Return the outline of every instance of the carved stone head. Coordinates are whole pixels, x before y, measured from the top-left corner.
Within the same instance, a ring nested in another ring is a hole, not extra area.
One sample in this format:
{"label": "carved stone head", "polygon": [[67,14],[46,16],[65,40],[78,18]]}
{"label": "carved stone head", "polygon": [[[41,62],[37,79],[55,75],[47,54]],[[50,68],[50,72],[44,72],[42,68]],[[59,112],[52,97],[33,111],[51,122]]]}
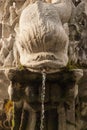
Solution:
{"label": "carved stone head", "polygon": [[20,63],[24,66],[28,67],[29,69],[33,71],[40,72],[43,70],[44,70],[48,73],[57,72],[59,68],[65,67],[67,65],[68,59],[67,53],[68,47],[68,37],[64,29],[58,13],[57,8],[58,7],[54,7],[53,4],[48,4],[41,1],[38,1],[33,4],[28,5],[23,11],[20,18],[19,25],[19,32],[17,36],[16,43],[20,57]]}

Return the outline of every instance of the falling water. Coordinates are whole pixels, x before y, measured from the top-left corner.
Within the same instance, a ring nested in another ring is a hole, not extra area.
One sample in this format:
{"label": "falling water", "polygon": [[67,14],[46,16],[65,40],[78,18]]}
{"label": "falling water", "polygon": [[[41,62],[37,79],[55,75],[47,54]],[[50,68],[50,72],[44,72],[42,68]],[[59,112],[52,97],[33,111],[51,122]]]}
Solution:
{"label": "falling water", "polygon": [[41,98],[41,103],[42,101],[41,108],[41,119],[40,130],[43,130],[44,128],[44,119],[45,115],[44,117],[45,110],[44,106],[45,98],[45,89],[46,77],[46,73],[42,72],[42,85]]}

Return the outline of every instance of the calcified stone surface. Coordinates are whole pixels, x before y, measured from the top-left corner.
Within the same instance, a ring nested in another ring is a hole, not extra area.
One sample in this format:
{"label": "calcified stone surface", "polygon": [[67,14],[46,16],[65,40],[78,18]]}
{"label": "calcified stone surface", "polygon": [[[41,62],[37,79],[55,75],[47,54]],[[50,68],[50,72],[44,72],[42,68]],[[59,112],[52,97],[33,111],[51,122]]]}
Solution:
{"label": "calcified stone surface", "polygon": [[[44,104],[44,120],[45,122],[43,130],[51,130],[49,129],[56,130],[67,130],[65,126],[67,126],[67,128],[71,130],[75,130],[75,126],[70,125],[66,123],[67,119],[69,121],[72,116],[72,121],[71,119],[70,123],[75,123],[75,100],[73,100],[77,97],[78,93],[74,93],[77,88],[77,84],[79,80],[82,76],[83,75],[83,71],[79,69],[75,69],[77,70],[73,70],[69,71],[63,70],[53,74],[47,74],[46,76],[46,80],[44,85],[45,89],[45,96],[43,104]],[[33,72],[33,73],[27,69],[19,70],[20,69],[16,69],[14,70],[10,70],[8,73],[8,77],[10,80],[11,81],[10,84],[9,89],[8,87],[9,97],[16,103],[22,101],[22,107],[20,103],[20,105],[15,104],[15,120],[16,124],[13,129],[15,130],[16,128],[19,129],[19,128],[29,130],[35,130],[40,128],[41,106],[42,98],[41,100],[42,89],[41,89],[43,84],[42,83],[42,74],[40,73]],[[19,109],[21,113],[21,109],[22,111],[22,113],[20,115],[16,114]],[[69,114],[68,111],[72,112],[71,113],[70,115],[66,115],[65,117],[65,113]],[[55,124],[53,121],[55,118]],[[52,113],[49,112],[53,111],[52,112]],[[45,115],[47,114],[48,116]],[[49,115],[51,114],[52,116]],[[20,122],[21,119],[21,124]],[[59,115],[59,119],[58,117]],[[32,117],[32,121],[31,119]],[[17,122],[18,120],[18,124]]]}
{"label": "calcified stone surface", "polygon": [[[34,130],[39,129],[40,124],[38,124],[38,119],[40,122],[41,98],[40,99],[41,91],[41,72],[42,70],[47,73],[46,86],[45,111],[44,130],[80,130],[87,129],[87,123],[86,119],[87,113],[87,96],[86,92],[87,80],[87,34],[87,0],[78,1],[72,0],[47,0],[43,2],[35,0],[15,0],[16,5],[14,8],[13,0],[3,0],[0,4],[0,22],[3,15],[3,24],[0,24],[0,28],[3,30],[0,33],[0,37],[3,36],[0,40],[0,63],[1,69],[5,69],[9,70],[7,74],[10,81],[5,78],[4,71],[0,71],[0,98],[4,98],[8,96],[7,91],[8,84],[10,83],[8,90],[10,100],[11,98],[15,103],[15,120],[16,126],[11,129],[18,130],[18,129],[25,130]],[[83,78],[81,79],[79,85],[78,82],[82,75],[82,69],[73,69],[77,67],[83,69]],[[4,14],[2,13],[4,9]],[[61,67],[66,67],[65,69]],[[19,66],[19,68],[15,68]],[[0,125],[0,129],[2,128]],[[10,69],[13,68],[13,70]],[[1,121],[1,115],[0,118]]]}
{"label": "calcified stone surface", "polygon": [[87,1],[85,0],[81,2],[80,2],[77,7],[75,7],[74,11],[74,15],[72,15],[72,16],[69,27],[71,33],[70,34],[70,43],[69,47],[70,47],[69,49],[70,61],[74,63],[75,64],[80,64],[82,66],[87,67],[87,34],[86,36],[87,30]]}
{"label": "calcified stone surface", "polygon": [[[69,41],[68,36],[65,31],[63,27],[62,23],[66,22],[70,19],[71,13],[71,3],[69,0],[69,3],[54,4],[50,4],[40,1],[38,1],[33,4],[28,5],[23,11],[20,18],[19,25],[19,32],[17,36],[16,43],[20,57],[20,63],[24,66],[25,66],[34,71],[41,71],[46,68],[46,72],[49,73],[58,71],[58,69],[63,67],[67,65],[68,61],[68,55],[67,57],[68,47]],[[67,11],[67,15],[63,15],[64,11]],[[69,9],[67,9],[69,5],[70,7]],[[63,10],[62,12],[61,8],[63,8]],[[34,7],[34,12],[33,10]],[[69,14],[68,12],[69,10]]]}

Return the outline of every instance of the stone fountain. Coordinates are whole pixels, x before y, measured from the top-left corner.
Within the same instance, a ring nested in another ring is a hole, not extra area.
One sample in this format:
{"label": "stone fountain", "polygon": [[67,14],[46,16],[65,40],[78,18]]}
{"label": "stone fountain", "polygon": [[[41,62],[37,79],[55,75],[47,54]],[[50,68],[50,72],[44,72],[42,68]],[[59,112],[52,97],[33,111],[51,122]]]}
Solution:
{"label": "stone fountain", "polygon": [[[86,60],[87,58],[84,59],[83,52],[86,58],[86,46],[82,45],[83,51],[80,46],[81,42],[86,44],[84,39],[86,39],[85,32],[84,28],[87,27],[86,22],[87,18],[85,1],[80,3],[76,8],[72,1],[73,0],[61,0],[52,1],[51,3],[43,1],[38,0],[30,2],[29,0],[26,0],[24,4],[21,9],[16,8],[15,3],[10,6],[4,6],[10,8],[9,17],[5,24],[7,14],[6,11],[3,18],[2,27],[2,33],[0,59],[1,70],[5,70],[5,73],[9,81],[9,85],[8,89],[9,99],[14,102],[14,108],[13,115],[14,125],[12,125],[11,130],[75,130],[79,130],[82,128],[78,127],[78,121],[76,121],[76,105],[78,105],[78,97],[79,87],[78,85],[79,81],[83,75],[83,68],[87,65]],[[10,35],[5,34],[5,27],[9,26],[11,30]],[[83,17],[83,21],[78,21],[80,20],[79,11],[78,13],[79,8],[82,8],[81,12]],[[79,26],[79,22],[83,22],[80,24]],[[83,10],[82,5],[84,8]]]}

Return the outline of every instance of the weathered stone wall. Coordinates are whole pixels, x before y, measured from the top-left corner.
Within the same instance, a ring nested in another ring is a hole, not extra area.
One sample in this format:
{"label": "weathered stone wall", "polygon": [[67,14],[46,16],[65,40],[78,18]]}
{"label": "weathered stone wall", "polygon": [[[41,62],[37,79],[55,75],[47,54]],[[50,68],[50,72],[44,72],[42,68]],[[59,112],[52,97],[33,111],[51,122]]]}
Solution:
{"label": "weathered stone wall", "polygon": [[[66,70],[81,69],[83,70],[83,76],[80,81],[73,84],[71,74],[67,76],[66,71],[62,74],[59,74],[63,76],[59,76],[57,77],[55,76],[57,75],[53,74],[47,79],[49,79],[46,84],[47,85],[46,92],[46,97],[45,102],[47,106],[48,104],[45,114],[45,130],[81,130],[87,129],[87,122],[86,124],[87,118],[87,34],[87,5],[86,0],[82,1],[78,0],[77,2],[73,0],[74,5],[73,6],[72,16],[68,24],[63,26],[69,38],[69,49],[68,51],[69,61],[67,65],[64,69]],[[42,85],[41,84],[41,74],[39,74],[35,77],[34,73],[29,71],[25,71],[26,69],[21,65],[19,61],[18,52],[15,48],[15,34],[17,33],[18,29],[19,18],[22,10],[26,7],[28,3],[26,3],[23,7],[22,5],[24,4],[25,0],[15,0],[16,3],[17,13],[18,16],[13,25],[7,25],[7,21],[5,24],[4,22],[3,30],[5,31],[2,31],[2,24],[0,27],[0,38],[2,34],[4,35],[4,39],[0,39],[0,68],[5,67],[5,68],[19,66],[19,68],[18,73],[14,77],[15,73],[13,73],[14,80],[12,80],[10,76],[9,78],[12,82],[13,87],[18,90],[16,92],[17,95],[19,91],[22,92],[21,88],[24,87],[23,89],[27,91],[26,94],[27,95],[30,90],[31,92],[26,99],[24,94],[24,98],[27,100],[28,98],[32,101],[29,107],[29,101],[28,104],[24,103],[16,102],[15,107],[15,117],[17,125],[15,126],[14,130],[18,130],[19,125],[23,130],[25,130],[25,126],[20,126],[20,119],[18,120],[21,116],[22,111],[21,113],[21,111],[24,106],[25,113],[22,117],[25,123],[24,115],[25,116],[27,120],[28,118],[31,119],[33,118],[34,123],[33,125],[35,125],[35,120],[36,122],[35,130],[38,130],[40,126],[40,123],[38,123],[38,119],[40,122],[40,113],[37,111],[40,111],[41,104],[40,98],[40,94],[41,92],[38,86]],[[4,73],[4,70],[0,70],[0,100],[8,98],[8,94],[7,90],[10,83],[10,82],[7,78]],[[2,18],[5,1],[3,0],[0,4],[0,24]],[[32,128],[32,130],[35,128],[32,125],[32,122],[27,122],[31,124],[30,125],[28,130]],[[67,85],[66,86],[67,83],[69,87],[73,88],[71,90],[70,88],[66,90],[65,88]],[[60,99],[61,95],[64,96],[68,95],[68,99],[67,101],[67,97],[61,97],[65,99]],[[78,76],[74,75],[76,79],[77,80],[78,80]],[[7,17],[7,20],[9,24],[9,18],[11,17]],[[29,82],[29,80],[32,80],[33,78],[33,83]],[[32,110],[31,107],[35,110],[37,108],[36,112]],[[25,69],[22,73],[21,74],[22,69]],[[25,88],[29,87],[29,91]],[[40,79],[38,84],[37,82],[39,78]],[[55,82],[50,80],[55,79]],[[29,115],[27,116],[30,112],[31,113],[29,118]],[[39,56],[38,58],[44,58],[40,56]],[[19,114],[18,116],[16,113],[17,111]],[[11,33],[13,35],[8,35]],[[9,9],[10,5],[8,5]],[[64,95],[65,93],[66,91],[66,95]],[[54,120],[56,120],[55,122],[54,124]],[[36,103],[37,101],[37,104],[33,104]],[[27,109],[26,111],[26,105]],[[16,96],[15,99],[16,100]]]}
{"label": "weathered stone wall", "polygon": [[0,97],[1,101],[3,99],[8,99],[8,95],[7,91],[8,87],[7,87],[9,84],[9,80],[7,79],[3,70],[0,70]]}

